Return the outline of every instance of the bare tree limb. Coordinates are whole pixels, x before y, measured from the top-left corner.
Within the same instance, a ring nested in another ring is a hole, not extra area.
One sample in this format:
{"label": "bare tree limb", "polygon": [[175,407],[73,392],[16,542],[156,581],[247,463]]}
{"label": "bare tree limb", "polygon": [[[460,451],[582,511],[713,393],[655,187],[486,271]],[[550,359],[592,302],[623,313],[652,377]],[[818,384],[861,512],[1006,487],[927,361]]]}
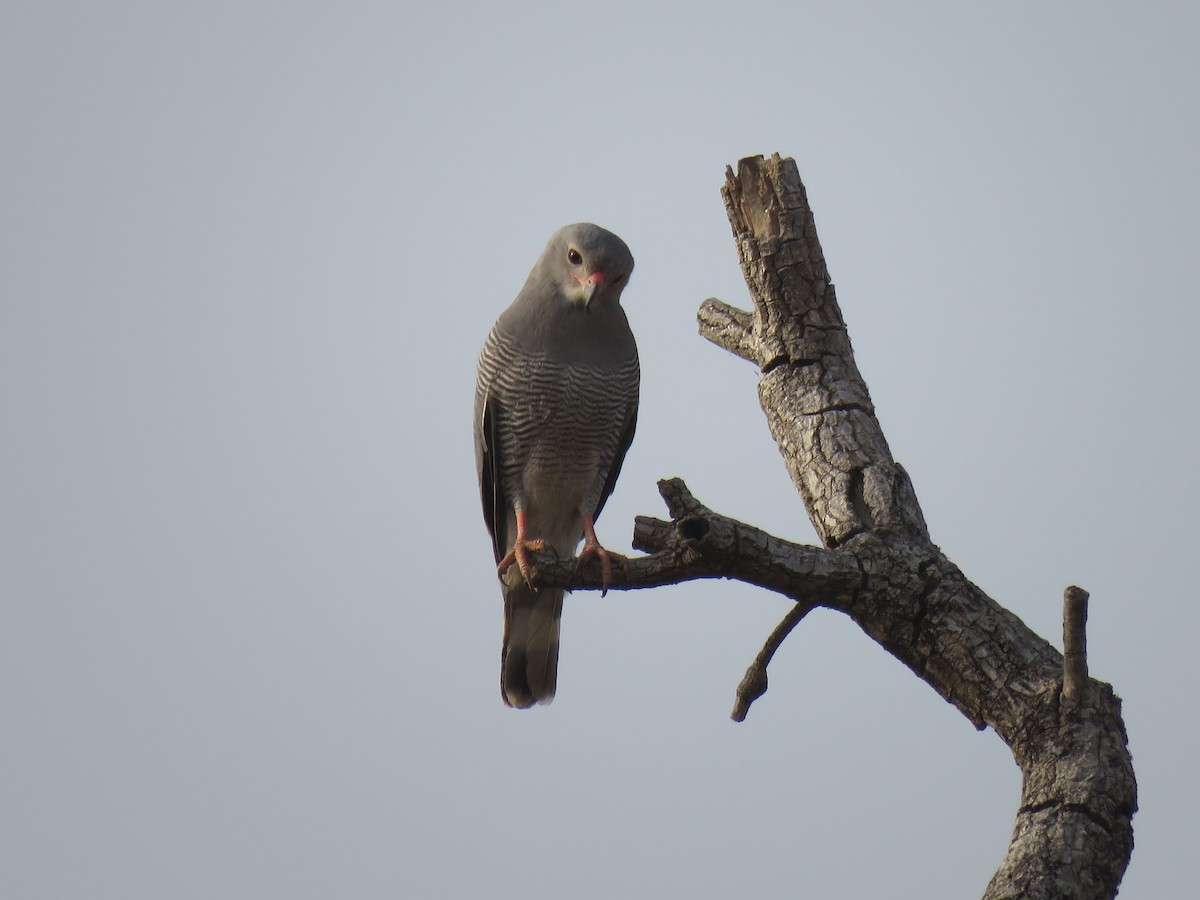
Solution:
{"label": "bare tree limb", "polygon": [[701,335],[715,344],[743,359],[761,365],[758,356],[759,348],[753,334],[753,315],[710,297],[701,306],[698,313],[698,319]]}
{"label": "bare tree limb", "polygon": [[[780,643],[813,604],[839,609],[981,729],[989,725],[1007,743],[1023,773],[1022,796],[1011,843],[984,896],[988,898],[1108,898],[1114,896],[1130,857],[1137,789],[1118,699],[1109,685],[1087,678],[1080,607],[1072,605],[1065,637],[1069,660],[976,586],[933,544],[907,472],[893,459],[854,357],[799,174],[792,159],[745,158],[727,177],[722,193],[754,309],[747,313],[710,298],[699,309],[700,334],[760,368],[759,398],[774,439],[824,548],[796,545],[706,509],[676,479],[659,483],[672,522],[638,518],[633,543],[652,555],[629,561],[613,588],[628,589],[702,578],[735,578],[787,595],[797,602],[746,674],[739,710],[766,689],[765,665]],[[598,569],[539,557],[535,583],[570,588],[600,588]]]}
{"label": "bare tree limb", "polygon": [[1086,625],[1089,593],[1078,586],[1069,586],[1064,593],[1064,650],[1063,699],[1065,703],[1074,704],[1079,702],[1087,687],[1088,676],[1086,652]]}
{"label": "bare tree limb", "polygon": [[[725,578],[743,581],[781,594],[839,608],[845,605],[846,598],[863,584],[863,573],[853,555],[790,542],[715,512],[696,500],[681,479],[660,480],[659,489],[672,516],[672,522],[646,517],[636,518],[633,545],[651,555],[631,558],[613,569],[609,590],[632,590],[707,578]],[[534,584],[543,587],[562,587],[572,589],[601,589],[602,583],[600,565],[595,560],[580,568],[575,559],[560,560],[545,552],[535,554]]]}
{"label": "bare tree limb", "polygon": [[788,612],[772,632],[753,662],[748,668],[737,689],[734,707],[730,717],[736,722],[744,721],[752,704],[767,691],[768,683],[767,667],[784,640],[808,613],[815,608],[815,604],[796,603]]}

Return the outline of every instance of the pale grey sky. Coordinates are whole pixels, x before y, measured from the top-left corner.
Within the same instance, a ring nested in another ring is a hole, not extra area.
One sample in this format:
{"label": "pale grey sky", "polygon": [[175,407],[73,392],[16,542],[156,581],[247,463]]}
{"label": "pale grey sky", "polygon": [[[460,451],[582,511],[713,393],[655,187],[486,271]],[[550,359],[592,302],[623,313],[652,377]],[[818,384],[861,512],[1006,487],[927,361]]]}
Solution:
{"label": "pale grey sky", "polygon": [[1192,566],[1200,443],[1196,404],[1199,16],[1193,3],[901,4],[531,3],[8,3],[0,10],[0,472],[0,894],[23,900],[167,898],[566,898],[768,896],[950,898],[979,895],[1007,846],[1020,776],[1002,742],[972,726],[841,616],[814,614],[779,652],[768,692],[741,726],[727,721],[735,684],[786,606],[778,597],[726,582],[567,600],[557,702],[526,714],[503,708],[497,686],[501,607],[472,473],[470,394],[478,347],[555,227],[590,219],[623,235],[639,262],[624,298],[644,359],[641,429],[598,531],[612,548],[627,545],[634,514],[661,514],[654,479],[680,474],[710,506],[797,540],[813,536],[757,408],[754,370],[696,337],[694,310],[707,295],[748,304],[718,191],[727,163],[773,150],[797,158],[858,357],[896,457],[910,470],[934,537],[970,577],[1057,645],[1062,587],[1076,582],[1091,590],[1090,667],[1123,697],[1142,803],[1123,899],[1188,896],[1197,841],[1193,637],[1200,623]]}

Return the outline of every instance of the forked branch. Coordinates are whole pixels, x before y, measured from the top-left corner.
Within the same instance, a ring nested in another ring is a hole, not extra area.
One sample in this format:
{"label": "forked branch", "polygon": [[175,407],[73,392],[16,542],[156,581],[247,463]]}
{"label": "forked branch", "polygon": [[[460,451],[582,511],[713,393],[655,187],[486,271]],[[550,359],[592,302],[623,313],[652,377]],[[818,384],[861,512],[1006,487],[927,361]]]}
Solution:
{"label": "forked branch", "polygon": [[[735,716],[766,688],[765,666],[774,650],[813,604],[839,609],[980,728],[990,725],[1007,744],[1023,773],[1022,799],[1009,849],[984,898],[1106,898],[1114,896],[1131,854],[1136,787],[1119,700],[1108,685],[1088,677],[1083,652],[1081,589],[1068,592],[1067,658],[978,588],[932,543],[915,493],[905,470],[893,459],[856,363],[801,180],[792,159],[743,159],[721,189],[754,309],[749,313],[712,299],[700,306],[701,335],[759,367],[759,399],[777,446],[824,548],[792,544],[702,507],[678,480],[660,484],[673,521],[638,518],[634,544],[651,555],[630,561],[614,588],[646,587],[698,578],[734,577],[796,599],[798,607],[778,626],[743,683]],[[574,588],[599,588],[598,571],[540,557],[538,583]]]}
{"label": "forked branch", "polygon": [[[851,593],[862,587],[863,573],[852,555],[783,540],[757,528],[712,511],[694,497],[680,478],[660,480],[659,487],[672,521],[640,516],[636,518],[632,546],[650,555],[630,558],[624,565],[614,566],[609,590],[633,590],[708,578],[732,578],[817,605],[844,607]],[[535,582],[540,586],[599,590],[602,586],[600,563],[593,561],[580,568],[575,559],[559,560],[546,553],[537,553]]]}

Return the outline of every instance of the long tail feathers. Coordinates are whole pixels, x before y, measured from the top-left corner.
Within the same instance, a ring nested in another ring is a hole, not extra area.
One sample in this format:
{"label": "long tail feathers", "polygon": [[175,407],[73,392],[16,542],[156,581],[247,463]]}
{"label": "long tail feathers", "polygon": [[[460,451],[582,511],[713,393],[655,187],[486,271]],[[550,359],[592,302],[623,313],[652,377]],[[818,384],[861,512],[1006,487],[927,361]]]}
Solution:
{"label": "long tail feathers", "polygon": [[506,584],[504,629],[501,662],[501,695],[507,706],[527,709],[537,703],[548,704],[555,694],[558,661],[560,622],[564,592],[558,589],[534,590],[522,581]]}

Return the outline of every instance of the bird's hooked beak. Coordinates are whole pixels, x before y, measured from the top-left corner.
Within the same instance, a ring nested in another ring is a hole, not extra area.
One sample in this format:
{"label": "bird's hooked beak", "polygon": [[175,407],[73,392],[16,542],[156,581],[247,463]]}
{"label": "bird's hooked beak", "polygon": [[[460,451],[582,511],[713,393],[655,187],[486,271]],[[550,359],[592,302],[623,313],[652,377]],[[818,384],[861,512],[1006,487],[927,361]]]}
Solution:
{"label": "bird's hooked beak", "polygon": [[582,279],[577,275],[572,275],[581,285],[585,302],[585,308],[590,308],[590,304],[597,290],[606,284],[606,279],[604,274],[601,270],[597,270],[586,277],[586,279]]}

